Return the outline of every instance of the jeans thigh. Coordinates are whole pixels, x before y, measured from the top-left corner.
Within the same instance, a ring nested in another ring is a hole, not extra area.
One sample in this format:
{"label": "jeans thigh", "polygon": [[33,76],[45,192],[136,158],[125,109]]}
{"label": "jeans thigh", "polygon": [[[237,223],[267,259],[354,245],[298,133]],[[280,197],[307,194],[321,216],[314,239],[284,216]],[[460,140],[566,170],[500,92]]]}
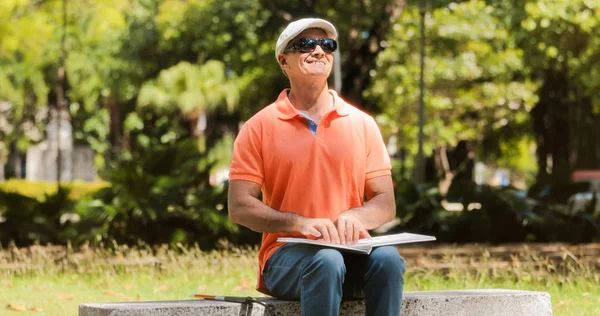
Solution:
{"label": "jeans thigh", "polygon": [[268,289],[273,295],[281,298],[298,300],[301,296],[301,279],[305,267],[312,259],[318,251],[323,250],[323,247],[306,244],[300,244],[288,243],[281,247],[268,259],[263,272],[263,278]]}
{"label": "jeans thigh", "polygon": [[[322,247],[305,244],[294,244],[290,243],[283,246],[276,251],[267,262],[263,273],[263,277],[268,288],[271,293],[278,297],[290,299],[300,299],[301,294],[300,281],[305,266]],[[346,270],[345,279],[342,288],[344,298],[364,298],[365,272],[368,255],[345,252],[341,252],[343,257]]]}

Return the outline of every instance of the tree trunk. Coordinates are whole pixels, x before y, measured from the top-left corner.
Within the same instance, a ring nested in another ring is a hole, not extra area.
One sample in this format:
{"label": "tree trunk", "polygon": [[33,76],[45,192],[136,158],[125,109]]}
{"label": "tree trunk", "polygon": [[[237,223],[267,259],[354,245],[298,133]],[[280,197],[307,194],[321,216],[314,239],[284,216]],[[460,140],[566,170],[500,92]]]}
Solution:
{"label": "tree trunk", "polygon": [[594,113],[594,107],[590,97],[584,95],[583,87],[576,87],[576,106],[573,110],[573,115],[571,115],[570,125],[572,130],[573,142],[570,159],[573,165],[573,169],[600,169],[600,137],[597,136],[600,135],[600,114]]}
{"label": "tree trunk", "polygon": [[438,190],[442,198],[441,205],[446,209],[452,209],[448,200],[450,188],[455,181],[463,185],[471,185],[473,182],[473,176],[474,160],[475,154],[470,144],[465,141],[460,141],[455,148],[448,152],[447,146],[441,146],[436,148],[434,152],[434,163],[436,167],[438,178]]}
{"label": "tree trunk", "polygon": [[572,139],[569,119],[573,110],[577,105],[569,102],[569,91],[570,87],[566,71],[546,70],[544,73],[545,80],[539,92],[540,98],[539,102],[531,112],[534,130],[538,144],[537,156],[539,169],[538,170],[537,180],[542,184],[561,185],[568,183],[573,166],[571,162]]}
{"label": "tree trunk", "polygon": [[[407,5],[407,1],[403,0],[394,0],[388,2],[383,10],[379,19],[375,19],[376,23],[374,23],[368,31],[368,35],[367,39],[361,41],[355,40],[359,45],[352,45],[348,48],[342,47],[344,56],[345,62],[342,66],[342,94],[348,101],[365,109],[366,111],[374,113],[381,110],[377,104],[369,104],[363,99],[362,92],[367,89],[371,82],[371,78],[370,71],[375,68],[375,63],[377,55],[384,49],[380,44],[387,36],[391,27],[396,21]],[[358,12],[354,18],[359,19],[363,12]],[[348,36],[351,34],[345,34],[341,36]]]}
{"label": "tree trunk", "polygon": [[545,126],[545,119],[548,114],[547,103],[539,103],[531,110],[530,115],[532,120],[533,132],[537,146],[536,149],[536,157],[538,168],[536,179],[536,183],[540,184],[547,183],[549,175],[548,170],[548,160],[549,150],[546,141],[549,137],[547,128]]}
{"label": "tree trunk", "polygon": [[120,111],[116,96],[114,91],[111,91],[105,98],[105,104],[109,111],[110,123],[109,140],[111,147],[109,156],[110,160],[114,159],[116,155],[121,149],[122,131],[122,127]]}
{"label": "tree trunk", "polygon": [[21,166],[22,162],[21,155],[18,149],[16,141],[14,141],[9,144],[9,150],[8,157],[5,168],[4,173],[6,179],[15,178],[19,179],[22,178],[22,170]]}

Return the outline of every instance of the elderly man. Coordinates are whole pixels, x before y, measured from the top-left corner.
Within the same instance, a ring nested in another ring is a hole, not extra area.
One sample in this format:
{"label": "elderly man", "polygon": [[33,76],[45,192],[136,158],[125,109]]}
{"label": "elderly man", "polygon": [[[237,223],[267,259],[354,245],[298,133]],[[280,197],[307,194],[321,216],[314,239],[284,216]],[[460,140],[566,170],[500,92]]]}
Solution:
{"label": "elderly man", "polygon": [[[399,315],[402,301],[404,261],[395,247],[378,247],[369,255],[343,253],[335,249],[309,245],[277,242],[277,237],[304,237],[342,244],[355,244],[359,238],[369,237],[368,229],[373,229],[391,220],[395,215],[395,202],[391,174],[391,164],[380,132],[373,118],[349,104],[328,88],[327,80],[331,72],[337,46],[337,31],[331,23],[322,19],[308,18],[292,22],[281,34],[276,45],[275,56],[281,68],[289,79],[290,88],[282,91],[277,100],[256,114],[244,124],[234,144],[234,151],[230,171],[229,204],[229,219],[263,234],[262,243],[259,253],[259,274],[257,289],[261,292],[285,299],[300,299],[302,315],[338,315],[342,298],[365,298],[367,315]],[[262,201],[258,199],[262,190]],[[369,201],[364,201],[365,193]]]}

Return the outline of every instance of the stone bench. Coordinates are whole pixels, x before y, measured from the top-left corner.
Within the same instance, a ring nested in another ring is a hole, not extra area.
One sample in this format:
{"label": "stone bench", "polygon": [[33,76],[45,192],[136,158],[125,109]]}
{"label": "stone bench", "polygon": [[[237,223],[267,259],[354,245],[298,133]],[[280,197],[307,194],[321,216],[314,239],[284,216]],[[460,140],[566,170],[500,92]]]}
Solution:
{"label": "stone bench", "polygon": [[[402,316],[431,316],[435,315],[456,316],[552,316],[552,308],[550,294],[543,292],[539,292],[501,289],[438,291],[426,292],[404,292]],[[160,301],[112,303],[97,303],[83,304],[79,306],[79,316],[111,316],[168,315],[186,316],[190,315],[233,316],[270,316],[262,305],[233,303],[198,300],[183,300],[181,301]],[[300,315],[300,306],[298,302],[277,300],[272,298],[258,298],[258,300],[267,304],[276,315]],[[364,300],[347,300],[342,303],[340,315],[349,316],[364,315]]]}

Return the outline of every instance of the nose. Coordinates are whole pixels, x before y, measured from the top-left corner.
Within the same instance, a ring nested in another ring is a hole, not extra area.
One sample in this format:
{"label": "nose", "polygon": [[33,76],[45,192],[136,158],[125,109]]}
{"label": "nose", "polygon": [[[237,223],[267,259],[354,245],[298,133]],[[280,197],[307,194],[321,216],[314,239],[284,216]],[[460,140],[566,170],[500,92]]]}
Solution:
{"label": "nose", "polygon": [[321,46],[320,45],[316,45],[316,46],[313,52],[311,53],[314,55],[324,55],[325,53]]}

